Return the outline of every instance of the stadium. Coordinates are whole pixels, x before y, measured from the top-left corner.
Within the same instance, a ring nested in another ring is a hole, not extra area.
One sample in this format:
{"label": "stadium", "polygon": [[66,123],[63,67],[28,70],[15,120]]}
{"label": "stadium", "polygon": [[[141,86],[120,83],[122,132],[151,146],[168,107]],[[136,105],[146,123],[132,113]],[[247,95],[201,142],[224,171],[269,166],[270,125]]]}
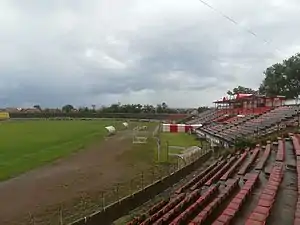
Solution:
{"label": "stadium", "polygon": [[[297,224],[297,205],[298,187],[297,183],[300,146],[298,130],[299,122],[299,105],[288,105],[284,96],[267,97],[261,94],[238,94],[214,102],[215,107],[196,114],[166,114],[160,119],[114,119],[96,118],[95,114],[88,115],[95,118],[65,117],[49,117],[45,119],[34,119],[27,113],[2,113],[2,145],[7,147],[8,152],[2,152],[2,156],[8,164],[1,163],[1,198],[5,204],[1,206],[1,218],[5,224],[49,224],[91,225],[96,224],[215,224]],[[9,143],[15,138],[20,136],[18,149],[15,144],[13,154]]]}
{"label": "stadium", "polygon": [[216,147],[230,148],[233,143],[243,138],[247,139],[254,138],[257,143],[252,143],[251,147],[235,149],[229,154],[212,158],[206,163],[178,184],[173,186],[165,195],[152,203],[147,203],[148,207],[136,211],[136,215],[128,224],[211,224],[215,225],[230,224],[299,224],[298,215],[298,191],[299,183],[297,184],[298,171],[299,141],[300,136],[291,132],[296,131],[299,123],[299,107],[294,105],[285,105],[285,100],[283,96],[266,97],[253,94],[238,94],[231,99],[224,98],[215,102],[216,108],[201,113],[195,118],[187,122],[187,124],[203,124],[194,130],[195,135],[206,139],[210,144],[212,151]]}
{"label": "stadium", "polygon": [[300,1],[219,1],[215,0],[173,1],[17,1],[0,0],[0,32],[1,36],[0,79],[0,225],[300,225],[300,42],[297,34],[300,16]]}

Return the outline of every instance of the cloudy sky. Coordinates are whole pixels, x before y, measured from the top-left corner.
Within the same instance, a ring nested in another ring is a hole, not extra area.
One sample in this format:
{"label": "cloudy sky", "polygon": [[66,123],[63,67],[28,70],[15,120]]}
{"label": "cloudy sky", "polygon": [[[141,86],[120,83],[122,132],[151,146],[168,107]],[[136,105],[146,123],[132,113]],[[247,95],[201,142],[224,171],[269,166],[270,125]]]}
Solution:
{"label": "cloudy sky", "polygon": [[[148,103],[153,104],[164,102],[173,107],[186,107],[204,105],[210,105],[212,101],[220,98],[227,90],[239,85],[257,88],[263,77],[263,70],[273,63],[278,62],[300,50],[299,28],[300,22],[300,0],[207,0],[207,2],[239,23],[235,25],[197,0],[62,0],[0,0],[0,107],[9,106],[30,106],[36,103],[46,107],[60,106],[69,103],[79,106],[95,104],[99,106],[117,102],[126,103]],[[258,35],[255,37],[246,31],[250,29]]]}

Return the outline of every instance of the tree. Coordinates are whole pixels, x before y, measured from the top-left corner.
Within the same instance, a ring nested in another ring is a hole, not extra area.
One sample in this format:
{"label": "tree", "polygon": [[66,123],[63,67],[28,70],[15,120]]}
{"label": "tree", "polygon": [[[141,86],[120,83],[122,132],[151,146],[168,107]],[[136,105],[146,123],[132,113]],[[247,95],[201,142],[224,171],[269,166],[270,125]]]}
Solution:
{"label": "tree", "polygon": [[267,68],[264,73],[265,77],[263,81],[260,86],[259,91],[261,94],[265,94],[268,96],[272,96],[281,95],[285,96],[290,99],[298,97],[300,93],[300,55],[299,53],[285,60],[281,63],[277,63]]}
{"label": "tree", "polygon": [[155,113],[155,107],[151,105],[144,105],[142,109],[142,112],[147,113]]}
{"label": "tree", "polygon": [[[166,103],[158,104],[155,108],[153,105],[131,104],[123,104],[120,103],[116,104],[112,104],[111,106],[107,107],[100,107],[102,108],[98,110],[98,112],[109,113],[179,113],[179,111],[178,110],[169,108],[167,104]],[[82,110],[84,109],[79,109]]]}
{"label": "tree", "polygon": [[32,107],[41,111],[42,110],[40,105],[35,105]]}
{"label": "tree", "polygon": [[227,94],[231,96],[238,94],[238,93],[243,94],[254,94],[258,92],[252,89],[253,88],[249,88],[242,86],[237,86],[239,87],[235,87],[232,91],[230,90],[227,91]]}
{"label": "tree", "polygon": [[156,109],[157,114],[158,113],[162,113],[163,112],[163,108],[161,104],[157,104]]}
{"label": "tree", "polygon": [[164,101],[161,105],[164,110],[165,110],[169,107],[168,106]]}
{"label": "tree", "polygon": [[63,112],[67,113],[71,112],[74,108],[72,105],[68,104],[64,106],[63,105],[62,110]]}
{"label": "tree", "polygon": [[229,89],[227,92],[227,95],[232,96],[235,94],[231,91]]}
{"label": "tree", "polygon": [[266,69],[265,73],[264,71],[265,78],[259,88],[259,92],[262,94],[265,94],[269,96],[274,96],[282,94],[284,94],[285,90],[286,82],[285,69],[284,65],[279,63],[277,63]]}
{"label": "tree", "polygon": [[201,113],[209,109],[208,107],[198,107],[197,111],[199,112],[197,113]]}

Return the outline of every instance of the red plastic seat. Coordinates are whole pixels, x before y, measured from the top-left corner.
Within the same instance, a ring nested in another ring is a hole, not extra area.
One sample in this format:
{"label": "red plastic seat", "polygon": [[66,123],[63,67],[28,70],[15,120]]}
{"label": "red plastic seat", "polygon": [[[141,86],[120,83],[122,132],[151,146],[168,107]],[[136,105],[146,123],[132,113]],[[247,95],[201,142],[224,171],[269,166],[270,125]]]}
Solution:
{"label": "red plastic seat", "polygon": [[269,189],[265,189],[262,193],[263,194],[269,195],[275,197],[276,193],[275,191]]}
{"label": "red plastic seat", "polygon": [[216,221],[211,225],[225,225],[225,223],[224,222]]}
{"label": "red plastic seat", "polygon": [[246,195],[247,196],[250,192],[247,190],[243,189],[238,193],[241,194]]}
{"label": "red plastic seat", "polygon": [[222,215],[218,217],[217,221],[222,222],[223,222],[224,225],[226,224],[226,225],[230,223],[230,221],[232,218],[232,216],[227,215],[223,215],[222,213]]}
{"label": "red plastic seat", "polygon": [[236,204],[240,206],[242,203],[243,202],[242,199],[236,198],[234,198],[231,202]]}
{"label": "red plastic seat", "polygon": [[223,213],[225,215],[231,216],[232,217],[236,214],[237,210],[232,209],[228,208],[224,210]]}
{"label": "red plastic seat", "polygon": [[254,221],[265,222],[268,216],[264,214],[256,213],[255,212],[251,214],[249,218],[250,219]]}
{"label": "red plastic seat", "polygon": [[264,214],[268,215],[269,213],[269,208],[267,207],[257,206],[254,210],[253,212],[257,213]]}
{"label": "red plastic seat", "polygon": [[227,207],[227,208],[232,209],[237,211],[239,208],[241,206],[233,202],[231,202]]}
{"label": "red plastic seat", "polygon": [[243,203],[245,200],[246,194],[242,193],[238,193],[235,197],[235,198],[243,200],[242,201]]}
{"label": "red plastic seat", "polygon": [[276,191],[278,190],[278,187],[276,186],[271,185],[267,185],[266,188],[266,189]]}
{"label": "red plastic seat", "polygon": [[204,219],[202,216],[203,215],[199,215],[192,221],[195,222],[198,224],[199,224],[203,223]]}
{"label": "red plastic seat", "polygon": [[273,202],[272,201],[264,200],[266,199],[261,199],[259,200],[257,205],[259,206],[266,207],[270,208],[272,206]]}
{"label": "red plastic seat", "polygon": [[300,219],[300,214],[299,210],[296,210],[295,215],[296,220],[297,219]]}
{"label": "red plastic seat", "polygon": [[265,225],[265,222],[261,222],[248,219],[245,224],[246,225]]}
{"label": "red plastic seat", "polygon": [[260,199],[268,200],[269,201],[273,201],[274,199],[274,197],[263,193],[260,195]]}
{"label": "red plastic seat", "polygon": [[300,219],[298,218],[297,217],[294,221],[294,225],[299,225],[300,223]]}

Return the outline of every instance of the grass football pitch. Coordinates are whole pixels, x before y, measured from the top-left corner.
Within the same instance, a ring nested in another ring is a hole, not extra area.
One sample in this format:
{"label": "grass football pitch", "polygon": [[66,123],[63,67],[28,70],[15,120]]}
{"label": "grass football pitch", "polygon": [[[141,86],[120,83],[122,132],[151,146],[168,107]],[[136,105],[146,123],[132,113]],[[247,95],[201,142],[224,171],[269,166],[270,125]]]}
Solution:
{"label": "grass football pitch", "polygon": [[0,180],[4,180],[18,175],[19,174],[47,163],[68,155],[81,149],[85,148],[85,146],[94,141],[103,139],[107,134],[105,126],[110,125],[114,125],[117,129],[122,127],[122,121],[105,120],[85,121],[52,121],[42,120],[40,121],[18,121],[2,122],[0,125]]}

